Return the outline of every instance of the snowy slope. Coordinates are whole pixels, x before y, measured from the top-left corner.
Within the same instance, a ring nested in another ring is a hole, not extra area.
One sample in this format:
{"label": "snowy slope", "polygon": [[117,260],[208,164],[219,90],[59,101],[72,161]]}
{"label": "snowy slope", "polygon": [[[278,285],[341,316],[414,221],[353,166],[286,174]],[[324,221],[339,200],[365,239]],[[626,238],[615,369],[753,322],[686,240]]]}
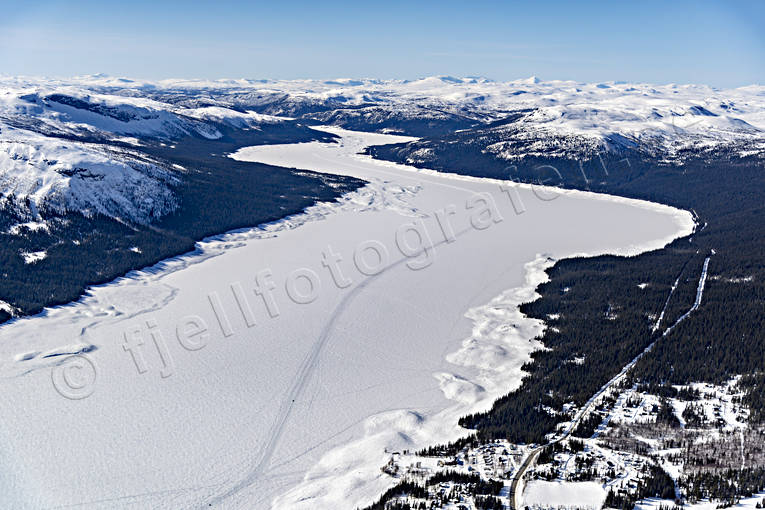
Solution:
{"label": "snowy slope", "polygon": [[193,134],[214,139],[221,136],[215,127],[182,115],[170,106],[146,98],[118,96],[94,93],[86,89],[68,86],[54,87],[44,84],[26,84],[19,88],[6,87],[0,80],[0,121],[19,127],[28,127],[51,134],[66,134],[114,139],[118,139],[117,135],[140,137],[173,138]]}
{"label": "snowy slope", "polygon": [[127,150],[109,149],[101,145],[62,140],[43,136],[29,131],[0,126],[0,185],[3,203],[13,205],[32,219],[39,219],[41,213],[63,213],[67,211],[79,211],[88,216],[97,213],[143,223],[171,211],[176,205],[170,186],[178,180],[168,171]]}
{"label": "snowy slope", "polygon": [[[765,150],[765,87],[759,85],[723,90],[701,85],[657,85],[638,83],[611,82],[587,84],[570,81],[541,81],[535,78],[505,82],[474,78],[432,77],[416,80],[301,80],[285,81],[263,80],[166,80],[158,82],[142,82],[98,76],[80,78],[73,81],[81,86],[162,97],[180,94],[204,103],[233,106],[276,115],[305,116],[336,125],[358,125],[360,117],[374,129],[384,119],[394,127],[408,118],[439,122],[460,120],[477,124],[501,120],[511,114],[523,113],[523,118],[512,128],[531,138],[572,137],[576,139],[566,150],[575,152],[579,146],[596,145],[605,149],[622,144],[643,144],[651,151],[672,158],[683,149],[706,150],[733,147],[745,154]],[[503,156],[503,146],[491,148]],[[522,136],[508,133],[509,138]]]}
{"label": "snowy slope", "polygon": [[[343,143],[264,147],[238,152],[238,158],[356,176],[372,183],[335,204],[321,204],[296,217],[201,244],[198,253],[178,258],[93,290],[82,301],[3,326],[0,354],[4,398],[0,412],[0,491],[15,508],[67,505],[148,508],[178,507],[265,508],[335,508],[349,500],[363,505],[392,482],[378,470],[387,459],[385,449],[413,449],[456,438],[465,432],[455,426],[458,416],[484,409],[518,382],[542,323],[524,323],[516,304],[532,298],[543,268],[554,259],[584,253],[635,253],[660,246],[691,229],[689,215],[667,207],[567,191],[558,199],[543,202],[530,187],[514,186],[527,207],[521,215],[495,181],[456,177],[376,162],[356,155],[366,144],[408,141],[397,137],[337,131]],[[511,160],[519,152],[506,141],[522,140],[522,154],[577,154],[640,143],[668,158],[685,148],[733,148],[743,153],[759,152],[764,121],[762,87],[722,91],[704,87],[524,81],[497,83],[480,79],[429,78],[415,81],[167,81],[151,83],[97,76],[68,80],[0,79],[0,190],[5,204],[16,208],[30,225],[41,225],[40,214],[72,210],[146,222],[174,209],[172,187],[183,171],[164,169],[138,152],[145,143],[168,143],[180,137],[218,138],[228,129],[253,129],[291,117],[400,132],[415,127],[495,126],[500,141],[486,149]],[[413,272],[395,236],[399,227],[423,220],[438,249],[430,267]],[[56,375],[67,370],[66,356],[75,352],[94,362],[94,394],[71,401],[56,392]],[[287,275],[305,267],[321,275],[324,286],[315,303],[300,304],[284,295]],[[476,230],[466,204],[475,193],[488,193],[498,203],[504,222]],[[359,244],[379,240],[393,257],[379,274],[363,273],[355,256]],[[253,287],[257,273],[269,269],[278,281],[280,313],[272,317]],[[177,325],[191,314],[202,318],[210,330],[201,348],[180,344]],[[334,286],[321,256],[330,241],[352,283],[346,287]],[[438,228],[434,210],[458,206],[453,243]],[[147,370],[138,369],[124,345],[138,335],[145,345]],[[21,253],[30,265],[49,262],[42,250]],[[225,304],[232,333],[212,306],[217,295]],[[242,295],[247,296],[257,320],[243,312]],[[169,351],[161,351],[153,324],[159,328]]]}
{"label": "snowy slope", "polygon": [[262,125],[280,122],[284,119],[252,112],[242,112],[220,107],[185,108],[134,94],[103,93],[70,82],[58,83],[47,80],[0,79],[0,201],[20,217],[38,220],[41,214],[59,214],[69,211],[77,211],[89,216],[96,213],[140,223],[147,223],[173,210],[177,204],[171,185],[180,181],[179,169],[167,169],[138,151],[144,143],[163,143],[187,136],[217,139],[221,137],[220,128],[257,129]]}
{"label": "snowy slope", "polygon": [[[140,147],[147,140],[171,140],[186,136],[218,139],[223,128],[257,130],[261,125],[285,121],[286,116],[367,131],[437,134],[475,126],[491,128],[478,134],[484,151],[511,161],[530,156],[579,158],[603,151],[635,148],[660,160],[682,161],[683,154],[726,149],[742,155],[761,154],[765,151],[765,87],[756,85],[724,91],[701,85],[657,85],[610,82],[590,84],[562,81],[543,82],[535,78],[502,83],[478,78],[431,77],[418,80],[220,80],[216,81],[176,80],[145,82],[99,75],[60,80],[29,78],[0,78],[0,143],[3,160],[0,194],[22,205],[29,196],[35,206],[58,211],[73,208],[87,213],[95,211],[144,222],[173,209],[166,173],[150,165],[140,165],[130,156],[115,157],[96,147],[44,139],[40,136]],[[64,174],[98,164],[102,181]],[[428,164],[426,144],[408,159],[413,163]],[[148,177],[137,189],[140,174]],[[144,201],[134,196],[139,192],[148,198]],[[59,167],[44,161],[60,161]]]}
{"label": "snowy slope", "polygon": [[128,151],[116,150],[109,151],[101,145],[62,140],[43,136],[33,132],[0,126],[0,188],[2,192],[0,203],[14,207],[16,212],[33,220],[40,220],[41,214],[62,213],[69,211],[78,211],[88,216],[96,213],[141,223],[146,223],[172,210],[177,205],[170,186],[178,180],[172,173]]}
{"label": "snowy slope", "polygon": [[[0,491],[9,507],[24,508],[77,505],[93,508],[270,508],[298,508],[351,508],[373,500],[392,481],[378,469],[387,459],[385,448],[414,449],[465,433],[456,426],[457,416],[486,407],[522,377],[521,367],[537,344],[531,340],[544,325],[523,320],[516,303],[533,297],[541,268],[553,260],[537,255],[548,252],[553,259],[580,253],[634,253],[659,247],[692,229],[691,215],[669,207],[583,192],[563,192],[553,200],[541,200],[531,186],[509,185],[514,204],[496,181],[447,175],[379,162],[356,154],[367,144],[403,141],[396,137],[335,131],[344,137],[339,144],[310,143],[241,150],[238,158],[352,175],[368,180],[371,184],[333,204],[320,204],[301,215],[201,243],[198,251],[94,289],[80,302],[8,324],[0,329],[2,400],[0,404]],[[320,278],[315,300],[294,299],[286,280],[297,271]],[[433,245],[429,266],[427,252],[401,248],[416,244],[416,236],[396,240],[400,228],[421,221]],[[370,271],[357,253],[376,240],[389,254],[379,271]],[[493,199],[503,220],[494,223],[472,202],[479,195]],[[269,270],[277,312],[253,290]],[[453,237],[439,228],[436,211],[452,207]],[[336,281],[324,263],[329,243],[344,277]],[[191,315],[206,324],[205,334],[183,340]],[[65,353],[77,353],[93,364],[72,366]]]}

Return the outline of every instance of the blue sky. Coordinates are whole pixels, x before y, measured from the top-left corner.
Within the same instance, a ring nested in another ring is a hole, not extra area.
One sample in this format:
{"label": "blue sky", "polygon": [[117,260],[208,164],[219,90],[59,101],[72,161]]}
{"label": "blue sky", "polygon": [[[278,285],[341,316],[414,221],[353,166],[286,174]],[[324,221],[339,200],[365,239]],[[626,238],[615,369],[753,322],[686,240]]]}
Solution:
{"label": "blue sky", "polygon": [[728,87],[765,82],[765,2],[667,2],[450,2],[265,2],[189,2],[133,0],[113,3],[84,1],[23,3],[0,1],[0,75],[68,76],[98,73],[139,78],[328,78],[347,77],[414,78],[431,75],[482,76],[503,81],[535,75],[543,79],[570,79],[588,82],[614,80],[654,82],[699,83]]}

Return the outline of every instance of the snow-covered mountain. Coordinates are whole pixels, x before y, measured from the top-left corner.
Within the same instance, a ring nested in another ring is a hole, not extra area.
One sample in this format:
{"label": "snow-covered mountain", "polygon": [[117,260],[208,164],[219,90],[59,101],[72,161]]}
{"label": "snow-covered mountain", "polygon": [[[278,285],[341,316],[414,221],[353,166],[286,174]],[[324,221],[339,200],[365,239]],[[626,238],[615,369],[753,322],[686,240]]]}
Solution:
{"label": "snow-covered mountain", "polygon": [[302,84],[303,90],[295,90],[295,83],[269,83],[270,88],[289,95],[258,107],[273,113],[300,111],[298,105],[315,109],[317,103],[324,104],[328,111],[302,113],[306,117],[342,126],[356,128],[364,122],[375,128],[406,132],[406,120],[423,119],[431,124],[448,123],[458,128],[494,126],[493,134],[499,141],[487,146],[487,150],[509,160],[530,155],[552,156],[551,149],[573,157],[596,150],[638,146],[651,153],[676,162],[684,150],[705,151],[734,148],[744,155],[765,150],[765,86],[752,86],[729,90],[720,90],[701,85],[659,85],[621,83],[617,82],[586,84],[564,81],[541,82],[535,78],[504,83],[475,79],[460,79],[439,77],[414,81],[314,82]]}
{"label": "snow-covered mountain", "polygon": [[[97,76],[73,80],[79,85],[121,95],[144,96],[181,106],[215,106],[282,116],[300,117],[340,126],[412,133],[415,121],[428,126],[428,135],[440,126],[459,129],[513,118],[513,125],[505,128],[508,140],[566,138],[578,139],[585,147],[593,144],[603,147],[642,144],[670,157],[685,149],[707,150],[735,146],[744,151],[762,151],[765,126],[765,86],[756,85],[725,90],[702,85],[662,85],[616,82],[586,84],[569,81],[541,81],[535,78],[501,83],[479,78],[430,77],[418,80],[301,80],[285,81],[263,80],[166,80],[158,82],[141,82]],[[489,149],[511,159],[521,155],[500,145]]]}
{"label": "snow-covered mountain", "polygon": [[[467,129],[476,129],[474,140],[484,152],[512,162],[529,156],[583,158],[602,151],[637,150],[663,161],[682,162],[684,154],[727,150],[741,155],[760,154],[765,150],[765,86],[753,86],[723,90],[701,85],[657,85],[614,82],[590,84],[562,81],[543,82],[535,78],[502,83],[479,78],[432,77],[416,80],[190,80],[137,81],[100,75],[61,80],[0,78],[0,180],[3,199],[37,209],[95,211],[144,223],[173,209],[171,184],[178,169],[162,168],[131,151],[148,140],[166,143],[188,136],[219,140],[224,129],[257,130],[264,124],[282,122],[285,117],[367,131],[394,132],[430,137]],[[408,161],[427,165],[429,152],[426,140],[410,150]]]}
{"label": "snow-covered mountain", "polygon": [[[281,488],[302,483],[278,500],[315,507],[313,497],[347,502],[350,492],[364,505],[394,481],[383,474],[422,464],[413,451],[459,437],[458,420],[485,438],[508,437],[504,444],[464,448],[460,463],[476,477],[525,473],[524,458],[567,456],[564,465],[538,460],[544,471],[641,488],[649,465],[667,458],[671,494],[680,494],[676,450],[657,440],[636,454],[650,423],[654,439],[673,431],[675,444],[721,435],[719,406],[728,419],[718,451],[736,453],[727,470],[762,460],[761,450],[745,451],[746,394],[710,386],[691,404],[681,403],[680,386],[661,386],[679,398],[653,395],[622,379],[646,352],[656,353],[654,374],[699,373],[735,382],[757,369],[758,343],[751,340],[761,313],[764,213],[765,86],[720,90],[704,86],[520,81],[500,83],[478,78],[433,77],[420,80],[246,80],[141,82],[102,75],[63,80],[0,78],[0,322],[77,300],[90,285],[126,278],[91,292],[85,300],[34,319],[17,319],[2,355],[18,404],[32,403],[34,420],[11,420],[10,437],[49,438],[50,449],[19,439],[11,459],[28,459],[63,444],[75,453],[71,466],[96,469],[84,474],[63,464],[46,482],[50,462],[20,462],[5,471],[22,474],[7,484],[22,501],[46,480],[38,507],[69,493],[96,501],[136,501],[140,504],[203,506],[232,500],[268,504],[273,479]],[[215,341],[195,358],[181,341],[183,368],[176,376],[153,333],[164,389],[154,392],[157,376],[125,385],[126,350],[114,343],[130,324],[163,329],[208,298],[207,316],[229,338],[218,295],[245,319],[231,313],[238,337]],[[426,222],[443,233],[443,242],[428,247],[422,230],[422,256],[438,247],[440,263],[413,276],[403,258],[386,267],[384,280],[360,269],[356,254],[372,235],[399,244],[401,228]],[[62,415],[46,369],[68,355],[92,355],[99,368],[99,390],[85,402],[95,412],[51,432],[47,416]],[[327,238],[346,258],[354,287],[328,285],[314,316],[290,293],[294,267],[317,268]],[[154,461],[151,455],[192,451],[191,469],[168,477],[120,475],[91,462],[87,443],[106,435],[114,453]],[[536,182],[552,158],[561,181],[543,181],[589,192],[562,193],[566,200],[543,200],[533,186],[518,186],[530,214],[486,176]],[[252,275],[264,267],[277,279],[287,276],[282,316],[259,304],[257,325],[245,295],[252,297]],[[479,228],[471,211],[473,193],[494,198],[508,220],[503,227]],[[645,257],[577,259],[545,274],[542,269],[573,253],[634,253],[657,248]],[[436,211],[448,204],[466,204],[453,219],[461,242],[453,244]],[[153,440],[105,409],[157,420]],[[636,442],[601,454],[609,423]],[[445,398],[461,404],[435,416],[418,409],[434,409],[433,373]],[[683,433],[700,401],[706,429]],[[326,123],[361,131],[410,134],[417,139],[306,126]],[[376,157],[431,169],[421,172],[358,156],[363,149]],[[452,455],[424,460],[427,469],[457,465]],[[343,436],[350,428],[335,416],[363,425],[365,436]],[[47,393],[36,396],[26,377],[40,379]],[[595,174],[581,162],[606,154]],[[344,375],[333,390],[322,372]],[[110,440],[125,437],[147,455]],[[594,482],[595,498],[600,506],[607,494]],[[530,493],[549,491],[550,485],[532,483]],[[475,327],[445,320],[464,315]],[[673,324],[656,340],[661,321]],[[228,445],[209,441],[216,436],[233,439]],[[291,321],[292,309],[311,320]],[[658,422],[667,414],[682,426]],[[446,340],[457,349],[444,359]],[[627,155],[626,165],[605,168]],[[305,434],[305,422],[322,434]],[[659,250],[678,235],[690,236]],[[368,389],[350,396],[348,386]],[[268,247],[250,243],[268,237]],[[359,316],[367,328],[358,335]],[[507,394],[489,411],[490,401]]]}
{"label": "snow-covered mountain", "polygon": [[182,169],[165,165],[142,153],[139,148],[146,143],[167,143],[188,136],[214,140],[222,137],[221,128],[258,129],[261,124],[280,122],[278,118],[251,112],[241,112],[219,107],[185,108],[143,97],[102,93],[82,85],[64,84],[41,80],[21,81],[15,80],[0,81],[0,188],[3,206],[11,206],[22,217],[38,220],[41,213],[80,212],[88,216],[94,213],[138,223],[147,223],[173,210],[177,202],[171,188]]}
{"label": "snow-covered mountain", "polygon": [[3,125],[0,142],[0,186],[2,190],[1,205],[14,207],[18,215],[34,220],[41,220],[41,214],[62,214],[68,211],[78,211],[89,217],[95,213],[139,223],[147,223],[173,210],[177,202],[169,186],[178,180],[169,170],[162,168],[147,158],[131,151],[97,144],[58,139]]}
{"label": "snow-covered mountain", "polygon": [[331,200],[361,185],[360,181],[281,169],[258,173],[259,165],[236,162],[224,155],[243,146],[317,140],[330,141],[331,135],[310,130],[300,122],[215,103],[206,91],[198,89],[159,94],[152,87],[104,86],[96,78],[65,80],[0,78],[0,259],[4,260],[0,283],[0,323],[14,316],[39,313],[44,307],[76,300],[88,285],[110,281],[130,271],[194,249],[195,241],[230,230],[254,225],[299,212],[318,201]]}

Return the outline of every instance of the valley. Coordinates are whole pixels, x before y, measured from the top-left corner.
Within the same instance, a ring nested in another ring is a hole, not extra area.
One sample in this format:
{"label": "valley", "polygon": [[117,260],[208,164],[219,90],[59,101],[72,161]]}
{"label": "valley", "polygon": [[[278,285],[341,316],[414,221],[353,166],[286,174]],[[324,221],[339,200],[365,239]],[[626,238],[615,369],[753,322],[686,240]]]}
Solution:
{"label": "valley", "polygon": [[[3,329],[3,349],[9,353],[50,353],[75,342],[90,346],[72,350],[92,361],[96,373],[92,394],[79,400],[66,400],[51,387],[50,370],[75,370],[48,355],[24,356],[4,368],[9,394],[6,410],[23,407],[24,413],[6,419],[1,445],[18,458],[40,457],[51,450],[63,471],[47,472],[45,462],[15,466],[16,482],[4,485],[4,493],[28,502],[30,481],[44,479],[49,492],[36,485],[36,505],[46,506],[46,493],[60,501],[65,487],[76,487],[69,502],[108,505],[116,499],[134,506],[208,504],[250,508],[278,498],[277,506],[303,501],[314,508],[351,500],[364,504],[392,482],[378,471],[388,449],[414,449],[464,434],[457,424],[459,415],[488,408],[495,398],[520,381],[521,367],[539,344],[533,340],[545,326],[520,314],[516,306],[532,298],[545,269],[556,259],[583,253],[631,253],[659,247],[694,228],[689,214],[663,206],[565,190],[555,200],[541,201],[528,186],[418,171],[377,162],[358,154],[367,144],[391,140],[390,136],[331,130],[341,141],[262,146],[238,151],[234,157],[290,167],[351,175],[370,184],[334,203],[319,204],[278,222],[209,239],[191,253],[93,290],[77,304],[50,310],[45,316],[19,320]],[[106,458],[123,458],[124,476],[81,486]],[[59,415],[56,430],[44,435],[30,429],[30,423],[44,424]],[[32,445],[15,442],[19,426],[43,440]],[[153,475],[159,466],[171,466],[181,454],[189,474],[163,468],[161,478]],[[338,286],[325,262],[335,253],[342,272]],[[514,188],[526,210],[518,214],[502,185]],[[292,274],[295,287],[277,292],[275,283]],[[377,310],[360,324],[357,318],[362,310]],[[203,446],[214,436],[220,438],[214,451]],[[106,457],[94,456],[93,442]],[[136,471],[140,458],[151,463]],[[244,442],[255,446],[254,450],[238,448]],[[268,308],[269,295],[278,309]]]}
{"label": "valley", "polygon": [[762,486],[763,344],[758,325],[762,316],[762,92],[757,86],[723,91],[700,85],[664,85],[436,77],[414,80],[169,80],[153,83],[94,75],[65,81],[3,78],[0,111],[2,277],[0,285],[0,371],[7,396],[0,433],[0,489],[12,507],[84,506],[99,507],[345,508],[504,507],[649,508],[660,505],[755,505]]}

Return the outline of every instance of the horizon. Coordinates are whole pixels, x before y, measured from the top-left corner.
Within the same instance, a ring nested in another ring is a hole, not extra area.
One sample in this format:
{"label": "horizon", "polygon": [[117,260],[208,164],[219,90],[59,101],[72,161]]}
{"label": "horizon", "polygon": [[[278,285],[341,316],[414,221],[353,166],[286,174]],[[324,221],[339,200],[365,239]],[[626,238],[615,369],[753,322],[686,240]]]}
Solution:
{"label": "horizon", "polygon": [[156,5],[143,0],[126,5],[104,7],[99,3],[83,0],[67,4],[48,0],[32,6],[3,5],[4,18],[0,22],[0,55],[4,76],[69,77],[101,73],[149,81],[168,79],[235,79],[239,76],[284,80],[371,76],[376,79],[410,79],[433,76],[482,76],[502,83],[536,75],[547,80],[573,81],[578,83],[619,82],[662,84],[703,84],[722,89],[765,83],[765,37],[760,28],[765,18],[765,6],[757,2],[682,2],[666,6],[656,1],[637,5],[609,5],[605,8],[591,1],[571,5],[557,1],[531,6],[482,1],[468,8],[456,2],[412,6],[390,1],[383,10],[339,1],[318,5],[302,2],[276,6],[238,2],[186,5],[176,1]]}
{"label": "horizon", "polygon": [[[722,87],[700,82],[660,82],[617,80],[613,79],[593,81],[539,77],[535,75],[502,80],[484,76],[457,76],[445,74],[427,75],[410,78],[381,78],[370,76],[339,76],[318,78],[312,77],[300,77],[294,78],[229,76],[204,78],[200,77],[181,77],[175,76],[161,77],[156,79],[123,75],[115,75],[99,72],[69,76],[19,75],[0,73],[0,79],[19,79],[49,81],[59,81],[63,83],[101,79],[125,80],[124,86],[128,87],[132,84],[160,84],[165,82],[218,83],[245,81],[254,85],[258,83],[288,83],[315,82],[328,85],[349,86],[361,86],[365,84],[347,83],[339,83],[344,80],[361,82],[397,83],[407,84],[434,78],[444,79],[444,85],[472,84],[469,80],[478,80],[488,83],[498,84],[521,83],[536,79],[535,84],[567,83],[581,85],[613,84],[648,85],[661,87],[670,86],[700,86],[722,91],[753,87],[765,86],[765,82],[753,82],[730,87]],[[451,82],[448,80],[462,80],[462,83]]]}
{"label": "horizon", "polygon": [[0,382],[0,510],[52,508],[239,508],[251,510],[580,510],[765,510],[765,38],[765,0],[517,2],[404,2],[181,0],[115,2],[43,0],[26,5],[0,0]]}

